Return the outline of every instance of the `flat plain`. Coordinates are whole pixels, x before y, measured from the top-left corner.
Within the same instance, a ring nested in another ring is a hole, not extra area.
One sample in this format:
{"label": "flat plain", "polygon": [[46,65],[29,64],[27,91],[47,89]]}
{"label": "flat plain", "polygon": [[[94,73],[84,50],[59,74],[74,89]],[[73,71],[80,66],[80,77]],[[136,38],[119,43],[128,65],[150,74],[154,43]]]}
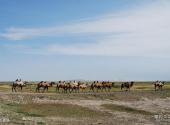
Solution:
{"label": "flat plain", "polygon": [[18,92],[11,92],[11,82],[0,82],[0,124],[9,125],[73,125],[100,125],[98,124],[107,125],[161,125],[159,124],[166,125],[170,124],[170,83],[166,82],[164,86],[162,91],[155,91],[152,82],[135,82],[133,88],[129,91],[124,91],[120,90],[120,82],[116,82],[115,85],[110,92],[101,91],[97,92],[92,92],[88,87],[85,91],[77,93],[59,93],[55,91],[55,86],[49,88],[49,92],[40,93],[35,92],[36,83],[30,84],[23,88],[22,93],[18,88]]}

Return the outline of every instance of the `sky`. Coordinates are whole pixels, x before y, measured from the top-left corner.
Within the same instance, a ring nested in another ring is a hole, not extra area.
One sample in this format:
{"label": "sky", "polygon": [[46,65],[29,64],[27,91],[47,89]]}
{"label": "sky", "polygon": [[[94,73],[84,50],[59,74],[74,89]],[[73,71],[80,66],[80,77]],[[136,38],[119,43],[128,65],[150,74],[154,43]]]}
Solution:
{"label": "sky", "polygon": [[53,80],[100,80],[128,81],[132,80],[146,81],[155,80],[170,80],[170,48],[170,0],[83,0],[12,0],[0,0],[0,81],[5,81],[14,80],[18,78],[25,80]]}

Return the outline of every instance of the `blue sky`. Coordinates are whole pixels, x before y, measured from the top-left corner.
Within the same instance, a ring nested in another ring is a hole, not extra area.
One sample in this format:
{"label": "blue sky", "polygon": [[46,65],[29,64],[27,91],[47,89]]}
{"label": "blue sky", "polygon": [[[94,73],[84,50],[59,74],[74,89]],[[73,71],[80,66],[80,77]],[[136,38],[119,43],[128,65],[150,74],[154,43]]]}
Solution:
{"label": "blue sky", "polygon": [[169,69],[170,60],[169,51],[170,41],[170,1],[166,0],[163,1],[159,0],[95,0],[49,0],[28,0],[30,1],[22,0],[0,0],[0,70],[1,68],[0,77],[1,81],[15,80],[17,78],[21,78],[25,80],[68,80],[73,79],[96,80],[169,80],[170,68]]}

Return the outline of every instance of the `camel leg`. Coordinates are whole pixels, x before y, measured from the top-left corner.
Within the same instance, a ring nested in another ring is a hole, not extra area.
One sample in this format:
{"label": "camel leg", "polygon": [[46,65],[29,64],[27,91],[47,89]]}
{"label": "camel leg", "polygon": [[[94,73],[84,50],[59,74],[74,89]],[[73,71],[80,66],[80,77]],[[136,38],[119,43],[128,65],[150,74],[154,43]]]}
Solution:
{"label": "camel leg", "polygon": [[110,90],[109,89],[108,87],[105,87],[105,90],[106,92]]}
{"label": "camel leg", "polygon": [[94,93],[94,88],[93,87],[91,88]]}
{"label": "camel leg", "polygon": [[69,89],[69,88],[66,87],[66,93],[70,92],[71,93]]}
{"label": "camel leg", "polygon": [[21,86],[21,92],[23,87],[24,86]]}
{"label": "camel leg", "polygon": [[38,92],[40,92],[40,87],[37,88]]}
{"label": "camel leg", "polygon": [[93,87],[91,89],[94,93],[94,87]]}
{"label": "camel leg", "polygon": [[45,87],[44,85],[42,93],[43,92],[44,93],[46,88]]}
{"label": "camel leg", "polygon": [[60,93],[60,88],[58,87],[56,87],[56,92]]}
{"label": "camel leg", "polygon": [[100,86],[99,89],[99,90],[103,92],[103,90]]}
{"label": "camel leg", "polygon": [[58,87],[56,85],[56,93],[58,91]]}
{"label": "camel leg", "polygon": [[64,93],[67,93],[68,90],[66,89],[68,88],[64,88]]}
{"label": "camel leg", "polygon": [[102,92],[107,90],[106,89],[105,87],[101,87],[101,90]]}
{"label": "camel leg", "polygon": [[106,87],[106,91],[110,92],[109,91],[109,87]]}
{"label": "camel leg", "polygon": [[94,93],[94,89],[91,85],[89,92],[92,90]]}
{"label": "camel leg", "polygon": [[121,91],[124,87],[123,84],[121,84]]}
{"label": "camel leg", "polygon": [[44,88],[44,93],[46,89],[46,93],[48,91],[48,87],[46,85]]}
{"label": "camel leg", "polygon": [[36,87],[36,93],[38,91],[38,87]]}
{"label": "camel leg", "polygon": [[56,93],[58,89],[57,88],[56,86]]}
{"label": "camel leg", "polygon": [[76,88],[76,89],[79,94],[79,88]]}
{"label": "camel leg", "polygon": [[13,86],[12,88],[12,92],[16,91],[15,90]]}
{"label": "camel leg", "polygon": [[12,87],[12,92],[14,92],[15,91],[16,93],[16,86],[14,84]]}
{"label": "camel leg", "polygon": [[63,86],[62,91],[62,93],[65,93],[65,88]]}
{"label": "camel leg", "polygon": [[162,91],[162,86],[159,87],[160,91]]}
{"label": "camel leg", "polygon": [[62,91],[64,92],[62,93],[66,93],[66,88],[64,87]]}
{"label": "camel leg", "polygon": [[155,84],[155,90],[156,92],[156,88],[157,88]]}
{"label": "camel leg", "polygon": [[101,87],[100,88],[100,89],[103,93],[103,89],[105,88]]}
{"label": "camel leg", "polygon": [[46,88],[46,89],[48,93],[48,85]]}
{"label": "camel leg", "polygon": [[111,87],[109,87],[108,89],[109,93],[111,91]]}
{"label": "camel leg", "polygon": [[13,85],[12,87],[12,93],[13,91]]}
{"label": "camel leg", "polygon": [[16,89],[16,85],[14,88],[15,92],[17,92]]}

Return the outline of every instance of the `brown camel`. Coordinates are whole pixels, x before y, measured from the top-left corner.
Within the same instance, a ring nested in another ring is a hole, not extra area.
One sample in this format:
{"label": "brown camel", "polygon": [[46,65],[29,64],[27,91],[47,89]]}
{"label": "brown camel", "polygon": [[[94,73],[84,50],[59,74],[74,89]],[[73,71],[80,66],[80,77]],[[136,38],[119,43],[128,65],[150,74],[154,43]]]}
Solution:
{"label": "brown camel", "polygon": [[39,92],[41,87],[42,89],[43,87],[43,92],[45,92],[45,90],[48,91],[48,88],[54,86],[52,85],[56,83],[52,82],[50,82],[42,81],[38,83],[36,88],[36,92]]}

